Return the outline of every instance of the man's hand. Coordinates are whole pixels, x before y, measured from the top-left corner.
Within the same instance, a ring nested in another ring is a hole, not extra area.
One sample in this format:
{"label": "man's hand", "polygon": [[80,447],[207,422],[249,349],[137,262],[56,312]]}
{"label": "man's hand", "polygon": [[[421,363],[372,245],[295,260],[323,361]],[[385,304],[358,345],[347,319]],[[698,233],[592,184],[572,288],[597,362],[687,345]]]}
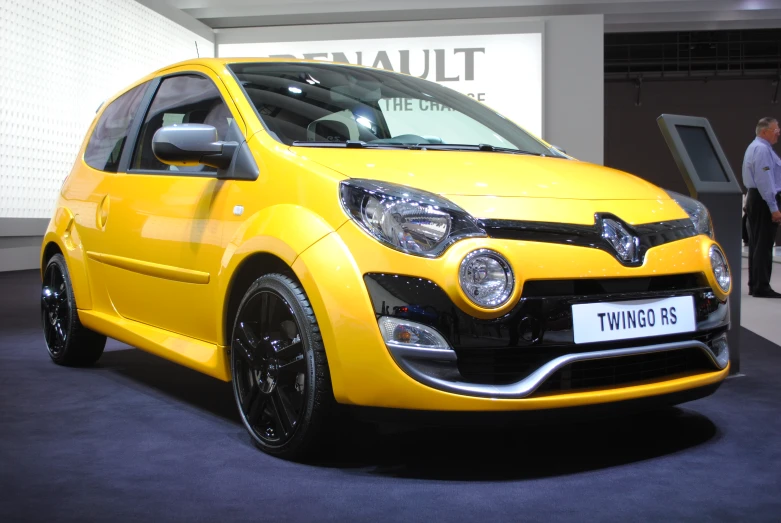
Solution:
{"label": "man's hand", "polygon": [[775,223],[781,223],[781,211],[776,211],[771,214],[772,221]]}

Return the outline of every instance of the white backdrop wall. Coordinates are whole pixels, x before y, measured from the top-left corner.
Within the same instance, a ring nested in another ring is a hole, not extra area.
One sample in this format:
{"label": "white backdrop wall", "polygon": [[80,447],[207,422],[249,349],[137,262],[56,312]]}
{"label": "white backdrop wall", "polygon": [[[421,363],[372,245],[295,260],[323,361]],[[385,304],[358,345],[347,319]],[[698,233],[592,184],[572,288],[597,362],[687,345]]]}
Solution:
{"label": "white backdrop wall", "polygon": [[134,80],[167,64],[196,57],[196,43],[200,56],[214,56],[214,44],[133,0],[0,0],[0,56],[2,72],[0,79],[0,218],[49,218],[61,183],[70,170],[86,131],[100,103]]}

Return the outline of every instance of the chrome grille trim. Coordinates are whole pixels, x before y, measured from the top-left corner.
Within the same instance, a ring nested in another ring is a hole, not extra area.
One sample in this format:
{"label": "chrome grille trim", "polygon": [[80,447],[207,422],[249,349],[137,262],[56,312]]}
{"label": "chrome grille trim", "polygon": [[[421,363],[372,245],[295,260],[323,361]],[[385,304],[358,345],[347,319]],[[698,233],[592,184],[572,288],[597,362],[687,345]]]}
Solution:
{"label": "chrome grille trim", "polygon": [[[627,348],[569,354],[558,357],[544,364],[519,382],[502,385],[470,383],[459,380],[451,373],[447,377],[447,367],[451,365],[455,358],[455,352],[451,355],[448,350],[427,351],[389,346],[390,351],[398,365],[407,373],[420,382],[437,389],[462,395],[500,399],[518,399],[528,397],[558,370],[574,362],[629,356],[692,348],[698,348],[706,354],[714,366],[714,371],[721,370],[714,354],[705,343],[694,340]],[[436,376],[437,364],[444,365],[440,377]]]}

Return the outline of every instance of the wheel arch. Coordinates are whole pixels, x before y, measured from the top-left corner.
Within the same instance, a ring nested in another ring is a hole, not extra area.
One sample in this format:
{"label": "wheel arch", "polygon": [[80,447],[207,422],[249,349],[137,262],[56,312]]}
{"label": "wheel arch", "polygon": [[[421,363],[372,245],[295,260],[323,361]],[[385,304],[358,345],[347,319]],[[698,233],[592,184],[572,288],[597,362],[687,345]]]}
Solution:
{"label": "wheel arch", "polygon": [[266,274],[275,273],[280,273],[292,278],[300,284],[299,280],[288,263],[280,257],[270,252],[254,252],[243,259],[236,268],[226,288],[223,319],[223,341],[226,346],[230,346],[232,331],[240,303],[246,291],[256,279]]}
{"label": "wheel arch", "polygon": [[295,279],[308,294],[310,290],[305,287],[293,268],[294,263],[300,254],[321,239],[335,230],[324,218],[307,208],[291,204],[279,204],[261,210],[250,217],[240,226],[229,243],[221,263],[220,286],[219,295],[224,298],[222,318],[223,325],[221,337],[226,346],[230,346],[230,338],[234,319],[243,294],[255,279],[271,272],[281,272]]}
{"label": "wheel arch", "polygon": [[92,300],[86,263],[86,257],[76,224],[76,218],[68,208],[59,206],[50,222],[42,242],[40,257],[41,278],[48,262],[56,254],[61,254],[65,260],[70,277],[75,299],[79,309],[92,309]]}
{"label": "wheel arch", "polygon": [[41,267],[40,267],[42,277],[50,259],[56,254],[60,254],[64,256],[62,249],[58,243],[53,240],[51,240],[43,245],[41,263]]}

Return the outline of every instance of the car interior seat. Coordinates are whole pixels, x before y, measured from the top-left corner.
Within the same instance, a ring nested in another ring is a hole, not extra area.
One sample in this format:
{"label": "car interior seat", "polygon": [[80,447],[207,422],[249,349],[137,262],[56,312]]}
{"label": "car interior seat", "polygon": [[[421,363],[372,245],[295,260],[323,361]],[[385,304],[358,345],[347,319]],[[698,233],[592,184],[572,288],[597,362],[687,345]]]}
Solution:
{"label": "car interior seat", "polygon": [[227,136],[230,122],[233,118],[226,104],[222,100],[218,100],[210,109],[201,122],[204,124],[210,125],[216,128],[218,136],[218,140],[225,141]]}
{"label": "car interior seat", "polygon": [[335,86],[330,91],[331,103],[339,107],[344,107],[345,109],[326,115],[311,122],[307,127],[307,141],[324,141],[343,142],[349,140],[359,140],[368,142],[377,139],[376,135],[367,127],[358,123],[358,117],[357,112],[361,112],[361,108],[368,108],[367,103],[378,100],[381,94],[379,88],[374,91],[363,91],[358,99],[355,86]]}

